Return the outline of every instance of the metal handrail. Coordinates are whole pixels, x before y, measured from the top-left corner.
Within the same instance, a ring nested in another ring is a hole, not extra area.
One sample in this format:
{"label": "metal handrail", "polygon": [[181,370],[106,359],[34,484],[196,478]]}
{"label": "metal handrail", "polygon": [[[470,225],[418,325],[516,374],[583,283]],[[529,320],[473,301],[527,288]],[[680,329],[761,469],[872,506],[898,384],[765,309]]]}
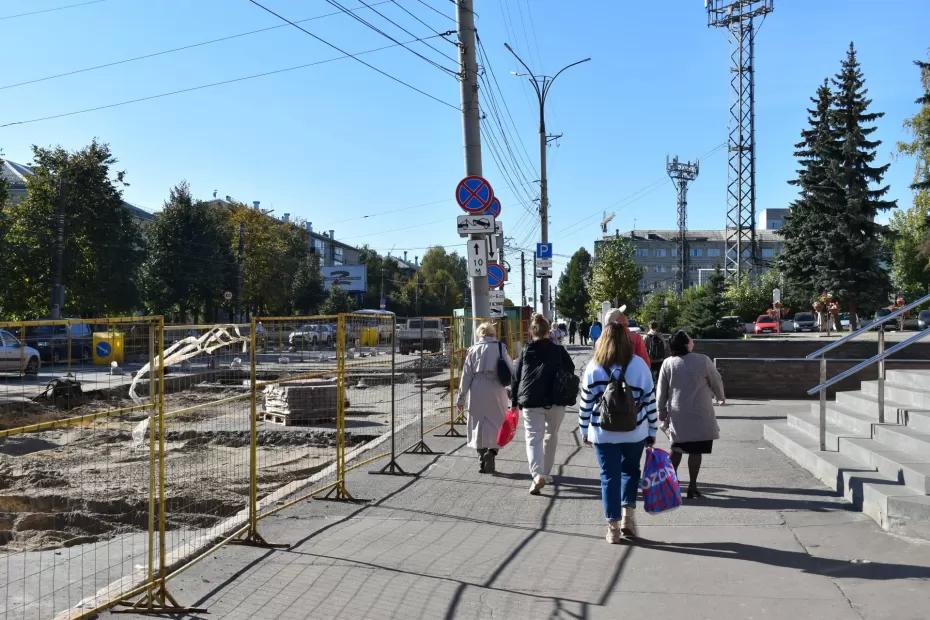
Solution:
{"label": "metal handrail", "polygon": [[[929,335],[930,335],[930,329],[919,331],[910,337],[898,343],[882,352],[868,359],[862,361],[856,365],[842,372],[825,382],[806,391],[808,395],[812,395],[822,390],[825,390],[846,378],[879,361],[881,361]],[[909,360],[912,361],[925,361],[923,360]]]}
{"label": "metal handrail", "polygon": [[865,324],[855,331],[807,355],[805,359],[812,359],[817,358],[851,340],[863,333],[869,331],[878,325],[883,324],[923,304],[930,302],[930,293],[921,298],[890,313],[889,315],[872,320]]}
{"label": "metal handrail", "polygon": [[[893,311],[888,315],[874,319],[853,332],[829,344],[806,356],[809,360],[819,357],[820,373],[820,383],[806,392],[811,395],[819,392],[819,439],[820,451],[826,451],[826,390],[831,386],[855,373],[876,363],[878,364],[878,388],[877,393],[878,415],[878,423],[883,424],[885,420],[885,359],[891,355],[906,348],[926,336],[930,330],[924,330],[898,343],[886,351],[885,346],[885,333],[884,324],[923,304],[930,302],[930,293],[921,298]],[[826,353],[853,339],[877,326],[881,327],[878,333],[878,351],[876,355],[828,380],[827,376],[827,362]]]}

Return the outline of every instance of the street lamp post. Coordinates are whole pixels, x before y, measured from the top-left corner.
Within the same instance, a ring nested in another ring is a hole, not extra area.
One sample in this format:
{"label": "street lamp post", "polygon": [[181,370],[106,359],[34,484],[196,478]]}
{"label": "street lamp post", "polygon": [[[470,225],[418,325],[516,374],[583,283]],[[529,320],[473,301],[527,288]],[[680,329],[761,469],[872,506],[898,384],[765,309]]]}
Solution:
{"label": "street lamp post", "polygon": [[[546,132],[545,119],[545,104],[548,93],[555,79],[568,68],[592,60],[588,58],[566,65],[552,76],[536,75],[516,53],[509,44],[505,43],[506,48],[526,70],[526,74],[515,73],[515,75],[528,77],[538,97],[539,109],[540,183],[540,239],[543,244],[548,243],[548,198],[546,148],[549,139]],[[542,314],[551,320],[552,316],[550,309],[550,296],[548,286],[548,278],[542,278],[541,287]]]}

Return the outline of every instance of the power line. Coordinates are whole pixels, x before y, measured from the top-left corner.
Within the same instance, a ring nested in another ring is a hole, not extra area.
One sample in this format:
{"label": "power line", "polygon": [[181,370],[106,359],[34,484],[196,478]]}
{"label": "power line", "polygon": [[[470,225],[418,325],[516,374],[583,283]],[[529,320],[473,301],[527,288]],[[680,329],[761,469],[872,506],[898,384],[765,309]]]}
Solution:
{"label": "power line", "polygon": [[[360,52],[353,55],[349,54],[304,64],[239,77],[166,92],[78,110],[0,124],[0,128],[22,125],[78,115],[91,112],[114,108],[171,96],[244,81],[324,64],[347,58],[353,58],[367,64],[355,57],[397,47],[396,45],[388,45]],[[454,107],[438,99],[441,103]]]}
{"label": "power line", "polygon": [[[86,67],[10,84],[0,85],[0,90],[8,89],[82,73],[110,67],[196,48],[264,32],[288,27],[288,23],[276,25],[234,34],[199,42],[119,60]],[[295,20],[295,23],[303,23],[343,14],[340,10],[326,14]],[[393,0],[383,0],[370,4],[374,6],[389,3]]]}
{"label": "power line", "polygon": [[[396,43],[400,43],[399,41],[373,24],[342,5],[337,0],[325,0],[331,5],[339,9],[360,23],[388,39]],[[457,77],[459,72],[450,69],[433,60],[411,48],[401,44],[406,50],[438,69]],[[370,6],[366,5],[373,11],[411,36],[416,35],[400,26]],[[456,60],[430,46],[433,49],[454,62],[458,62]],[[360,0],[364,4],[364,0]]]}
{"label": "power line", "polygon": [[412,90],[456,111],[461,112],[460,108],[428,93],[397,77],[347,52],[341,48],[311,32],[262,4],[256,0],[248,0],[253,4],[303,32],[318,41],[353,59],[372,70]]}
{"label": "power line", "polygon": [[440,34],[436,29],[409,10],[404,6],[395,0],[390,0],[390,2],[406,13],[415,20],[435,33]]}
{"label": "power line", "polygon": [[416,0],[417,2],[441,16],[449,20],[454,23],[456,23],[456,20],[450,16],[442,12],[434,7],[423,0]]}
{"label": "power line", "polygon": [[66,5],[45,9],[4,16],[0,16],[0,21],[14,19],[16,18],[48,13],[100,3],[107,1],[108,0],[88,0],[88,1]]}

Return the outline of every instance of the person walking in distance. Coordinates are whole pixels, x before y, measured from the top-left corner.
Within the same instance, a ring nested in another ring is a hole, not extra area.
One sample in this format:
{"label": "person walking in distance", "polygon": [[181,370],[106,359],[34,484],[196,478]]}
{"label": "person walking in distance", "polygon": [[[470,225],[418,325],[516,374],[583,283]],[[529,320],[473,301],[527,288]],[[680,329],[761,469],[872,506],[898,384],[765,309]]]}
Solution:
{"label": "person walking in distance", "polygon": [[645,343],[640,335],[629,330],[628,319],[625,313],[626,305],[622,305],[609,311],[605,318],[605,324],[615,323],[623,326],[630,341],[633,348],[634,354],[643,359],[646,364],[647,368],[651,368],[651,359],[646,347]]}
{"label": "person walking in distance", "polygon": [[582,319],[578,325],[578,333],[581,346],[586,346],[588,343],[588,332],[590,325],[586,319]]}
{"label": "person walking in distance", "polygon": [[457,405],[459,411],[467,410],[467,445],[478,452],[480,462],[479,473],[494,473],[498,447],[497,440],[507,407],[507,392],[498,375],[498,360],[503,359],[512,374],[513,364],[505,345],[497,340],[494,323],[484,322],[476,329],[477,342],[466,351],[460,384]]}
{"label": "person walking in distance", "polygon": [[655,443],[657,424],[654,386],[649,368],[641,358],[633,354],[632,346],[625,327],[616,323],[606,325],[603,333],[596,343],[593,356],[586,368],[581,383],[581,402],[578,425],[585,445],[593,444],[600,468],[601,494],[607,525],[606,541],[613,544],[621,542],[622,538],[633,538],[636,534],[634,515],[638,488],[641,474],[640,463],[644,448]]}
{"label": "person walking in distance", "polygon": [[670,343],[671,356],[663,362],[658,378],[657,399],[659,418],[663,423],[663,429],[669,428],[672,445],[672,462],[677,472],[683,453],[688,453],[689,484],[687,495],[689,499],[702,496],[698,487],[698,480],[703,454],[711,454],[714,440],[719,438],[719,427],[716,420],[712,399],[714,395],[722,406],[726,404],[722,379],[713,362],[708,356],[693,352],[694,342],[685,331],[679,330],[672,337]]}
{"label": "person walking in distance", "polygon": [[568,324],[569,344],[575,345],[575,337],[577,329],[577,325],[574,319],[570,319]]}
{"label": "person walking in distance", "polygon": [[525,431],[527,460],[532,481],[529,491],[531,495],[539,495],[542,488],[552,482],[551,470],[554,464],[558,438],[558,431],[564,416],[564,406],[556,405],[554,390],[556,373],[562,368],[574,374],[574,364],[564,347],[557,345],[548,338],[549,323],[542,314],[534,314],[531,319],[530,328],[531,341],[524,349],[516,364],[511,391],[512,406],[520,406]]}
{"label": "person walking in distance", "polygon": [[592,345],[596,345],[596,342],[599,338],[602,332],[602,325],[599,321],[595,319],[592,323],[589,329],[589,334],[590,340]]}
{"label": "person walking in distance", "polygon": [[651,361],[651,370],[655,382],[664,360],[668,355],[668,346],[665,340],[659,331],[659,323],[654,321],[649,324],[649,330],[644,340],[647,353]]}

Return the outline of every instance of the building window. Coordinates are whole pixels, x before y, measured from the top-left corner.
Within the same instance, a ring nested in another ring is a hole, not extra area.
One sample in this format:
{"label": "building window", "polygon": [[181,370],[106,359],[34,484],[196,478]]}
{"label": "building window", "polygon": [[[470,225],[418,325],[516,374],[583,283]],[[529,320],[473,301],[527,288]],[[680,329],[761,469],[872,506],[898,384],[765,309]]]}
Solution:
{"label": "building window", "polygon": [[775,249],[773,248],[762,248],[762,257],[765,258],[774,258],[775,256]]}
{"label": "building window", "polygon": [[677,257],[678,255],[678,249],[677,247],[673,247],[671,250],[671,256],[673,257]]}
{"label": "building window", "polygon": [[315,253],[321,256],[325,256],[325,244],[324,240],[320,239],[313,239],[313,246]]}
{"label": "building window", "polygon": [[690,256],[693,257],[699,257],[703,256],[703,252],[701,248],[691,248],[690,251]]}
{"label": "building window", "polygon": [[768,222],[768,228],[771,230],[777,230],[781,228],[783,224],[781,220],[773,220]]}
{"label": "building window", "polygon": [[647,248],[637,248],[636,251],[636,256],[639,257],[648,257],[649,255],[649,249]]}
{"label": "building window", "polygon": [[656,257],[666,257],[667,255],[667,250],[664,248],[659,248],[657,249],[656,250]]}
{"label": "building window", "polygon": [[707,251],[707,256],[710,257],[720,257],[721,255],[721,250],[718,248],[708,248]]}

